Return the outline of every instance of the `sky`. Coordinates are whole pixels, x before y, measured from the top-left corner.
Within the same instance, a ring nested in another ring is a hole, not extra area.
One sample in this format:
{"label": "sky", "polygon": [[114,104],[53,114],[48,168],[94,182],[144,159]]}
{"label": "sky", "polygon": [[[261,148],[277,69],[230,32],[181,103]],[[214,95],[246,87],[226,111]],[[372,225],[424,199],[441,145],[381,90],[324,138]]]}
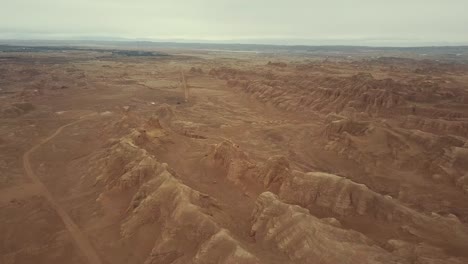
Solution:
{"label": "sky", "polygon": [[448,45],[468,45],[468,0],[272,0],[111,0],[0,0],[0,39],[129,39],[167,41],[278,44],[303,45],[355,45],[388,46]]}

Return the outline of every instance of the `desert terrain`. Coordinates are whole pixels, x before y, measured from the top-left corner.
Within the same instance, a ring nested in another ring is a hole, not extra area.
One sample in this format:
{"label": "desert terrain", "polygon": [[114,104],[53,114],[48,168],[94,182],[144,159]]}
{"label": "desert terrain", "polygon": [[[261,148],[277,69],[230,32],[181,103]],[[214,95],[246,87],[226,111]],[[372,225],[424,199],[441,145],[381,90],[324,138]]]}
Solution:
{"label": "desert terrain", "polygon": [[31,47],[7,45],[0,46],[0,264],[87,264],[282,263],[406,263],[410,264],[468,263],[468,48],[362,50],[340,47],[326,49],[296,48],[291,50],[272,47],[212,47],[168,46],[106,47],[93,43],[94,47],[70,46]]}

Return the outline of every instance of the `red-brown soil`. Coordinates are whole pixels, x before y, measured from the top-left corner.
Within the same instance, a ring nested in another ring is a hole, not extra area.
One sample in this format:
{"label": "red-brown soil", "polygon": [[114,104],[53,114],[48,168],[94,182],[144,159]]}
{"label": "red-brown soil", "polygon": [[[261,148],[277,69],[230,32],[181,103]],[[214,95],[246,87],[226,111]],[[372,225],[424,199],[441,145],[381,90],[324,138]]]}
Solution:
{"label": "red-brown soil", "polygon": [[[468,68],[463,64],[423,60],[390,58],[324,61],[285,54],[267,55],[248,53],[198,52],[171,50],[168,56],[141,57],[120,56],[84,51],[0,53],[0,264],[58,263],[122,264],[127,263],[393,263],[468,263]],[[186,102],[180,78],[182,70],[186,79],[189,97]]]}

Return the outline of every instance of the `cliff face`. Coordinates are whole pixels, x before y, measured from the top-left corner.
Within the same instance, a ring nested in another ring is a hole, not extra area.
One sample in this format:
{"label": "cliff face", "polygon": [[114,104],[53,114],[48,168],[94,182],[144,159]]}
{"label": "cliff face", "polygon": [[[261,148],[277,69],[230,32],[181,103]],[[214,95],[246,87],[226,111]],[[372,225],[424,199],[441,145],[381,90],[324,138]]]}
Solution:
{"label": "cliff face", "polygon": [[265,247],[275,249],[280,251],[287,255],[294,263],[310,263],[311,260],[320,263],[367,263],[398,263],[398,257],[393,256],[384,250],[360,233],[350,230],[346,230],[332,225],[309,214],[308,210],[299,206],[287,204],[279,200],[277,196],[269,192],[264,192],[257,199],[252,217],[252,234],[258,243],[262,243]]}
{"label": "cliff face", "polygon": [[103,191],[98,200],[105,206],[105,202],[108,197],[130,192],[131,198],[127,206],[127,211],[120,227],[122,239],[139,243],[133,239],[148,226],[157,226],[157,231],[152,239],[154,245],[144,263],[260,263],[256,257],[247,251],[241,243],[232,237],[229,231],[219,226],[213,215],[222,214],[216,200],[185,185],[170,172],[167,164],[161,163],[153,156],[140,146],[141,142],[148,135],[135,131],[113,143],[102,153],[96,154],[94,166],[90,169],[97,175],[96,184],[103,187]]}
{"label": "cliff face", "polygon": [[[366,186],[337,175],[320,172],[310,172],[306,173],[291,169],[288,161],[283,157],[272,157],[264,163],[255,163],[232,142],[224,142],[213,148],[214,152],[211,156],[222,166],[226,169],[227,178],[240,186],[249,186],[254,182],[264,190],[269,190],[277,194],[267,193],[261,194],[258,199],[254,215],[254,222],[258,220],[263,229],[260,238],[270,241],[274,240],[286,251],[289,257],[293,258],[297,253],[287,251],[297,247],[281,241],[293,241],[297,243],[314,244],[319,242],[304,242],[304,232],[295,230],[287,231],[280,227],[284,224],[276,223],[278,215],[270,216],[270,210],[287,218],[299,212],[303,215],[308,215],[308,212],[325,211],[329,215],[346,222],[348,226],[365,234],[370,229],[380,229],[390,234],[398,233],[415,237],[419,241],[460,250],[468,243],[468,229],[454,216],[442,216],[437,214],[427,215],[410,208],[391,196],[377,193]],[[290,238],[279,237],[271,238],[274,227],[280,230],[278,236],[298,232],[298,237]],[[373,238],[388,244],[387,239],[392,239],[392,234]],[[284,209],[267,209],[269,203],[276,205],[286,203],[290,205],[277,206]],[[348,223],[346,219],[354,219],[367,225]],[[285,220],[284,226],[293,225],[297,220]],[[305,261],[308,257],[298,257],[298,261]],[[217,160],[217,157],[228,157],[230,158]],[[257,230],[254,223],[253,233]],[[323,251],[317,248],[318,253]],[[303,216],[297,216],[300,220]]]}

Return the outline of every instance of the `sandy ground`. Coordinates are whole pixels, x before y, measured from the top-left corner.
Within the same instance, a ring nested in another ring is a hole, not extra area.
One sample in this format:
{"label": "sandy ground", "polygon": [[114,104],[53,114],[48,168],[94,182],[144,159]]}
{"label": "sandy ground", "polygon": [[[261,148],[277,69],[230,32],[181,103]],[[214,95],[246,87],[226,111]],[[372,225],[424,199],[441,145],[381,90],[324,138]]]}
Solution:
{"label": "sandy ground", "polygon": [[[458,263],[466,263],[468,208],[467,142],[468,132],[468,68],[460,64],[449,65],[432,61],[401,60],[325,61],[320,58],[304,60],[297,56],[277,55],[173,52],[172,56],[140,57],[111,56],[97,52],[1,53],[0,78],[0,261],[6,264],[39,263],[309,263],[311,257],[321,257],[323,263],[439,263],[445,259]],[[303,227],[300,237],[262,235],[263,230],[284,225],[284,232],[293,235]],[[167,172],[167,194],[160,188],[152,190],[151,179],[157,180]],[[190,96],[186,102],[180,80],[181,70],[187,80]],[[303,214],[301,222],[270,214],[291,210],[285,216]],[[365,257],[342,259],[355,245]],[[309,177],[307,181],[292,189],[294,177]],[[336,253],[326,255],[327,250],[314,250],[319,243]],[[327,173],[332,180],[318,181],[326,176],[307,172]],[[338,228],[323,219],[332,219],[340,224]],[[266,190],[278,196],[278,202],[266,194]],[[315,237],[326,237],[326,241],[309,241]],[[308,235],[311,229],[322,235]],[[192,217],[184,219],[186,210]]]}

